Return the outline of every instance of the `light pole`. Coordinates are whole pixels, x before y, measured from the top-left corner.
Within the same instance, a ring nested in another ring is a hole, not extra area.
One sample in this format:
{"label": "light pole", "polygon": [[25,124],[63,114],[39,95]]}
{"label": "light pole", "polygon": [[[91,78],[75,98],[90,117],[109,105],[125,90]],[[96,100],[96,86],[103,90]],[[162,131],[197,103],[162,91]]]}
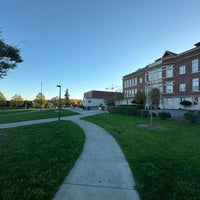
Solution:
{"label": "light pole", "polygon": [[58,88],[59,86],[59,110],[58,121],[60,121],[60,111],[61,107],[60,102],[61,104],[60,100],[61,102],[61,85],[57,85]]}

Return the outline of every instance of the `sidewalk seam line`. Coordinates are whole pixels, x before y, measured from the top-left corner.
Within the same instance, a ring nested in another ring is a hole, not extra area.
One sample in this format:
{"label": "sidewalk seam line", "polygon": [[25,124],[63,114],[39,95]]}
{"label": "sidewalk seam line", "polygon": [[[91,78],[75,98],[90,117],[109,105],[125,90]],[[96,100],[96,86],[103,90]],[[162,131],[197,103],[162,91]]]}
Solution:
{"label": "sidewalk seam line", "polygon": [[97,185],[83,184],[68,183],[63,183],[66,185],[82,186],[91,187],[107,188],[115,189],[130,190],[136,190],[133,188],[127,188],[123,187],[109,186]]}

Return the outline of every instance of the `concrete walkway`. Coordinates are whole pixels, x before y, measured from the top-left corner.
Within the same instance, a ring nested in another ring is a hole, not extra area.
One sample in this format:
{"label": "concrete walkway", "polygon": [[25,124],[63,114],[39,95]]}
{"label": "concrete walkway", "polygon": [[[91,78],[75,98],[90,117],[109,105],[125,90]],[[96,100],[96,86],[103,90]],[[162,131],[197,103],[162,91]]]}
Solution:
{"label": "concrete walkway", "polygon": [[[115,140],[110,134],[100,127],[94,124],[81,120],[80,117],[91,115],[100,113],[96,111],[83,111],[81,115],[79,115],[61,118],[63,120],[70,120],[77,124],[84,130],[86,138],[85,144],[82,152],[80,156],[76,162],[73,168],[68,175],[59,189],[54,198],[54,200],[139,200],[139,196],[136,190],[134,190],[135,183],[134,182],[133,177],[128,164],[119,146]],[[55,117],[54,119],[40,120],[36,120],[32,121],[34,124],[58,120]],[[31,124],[31,122],[19,122],[10,124],[13,128],[15,123],[17,126]],[[0,125],[0,128],[5,128],[10,126],[6,125]]]}

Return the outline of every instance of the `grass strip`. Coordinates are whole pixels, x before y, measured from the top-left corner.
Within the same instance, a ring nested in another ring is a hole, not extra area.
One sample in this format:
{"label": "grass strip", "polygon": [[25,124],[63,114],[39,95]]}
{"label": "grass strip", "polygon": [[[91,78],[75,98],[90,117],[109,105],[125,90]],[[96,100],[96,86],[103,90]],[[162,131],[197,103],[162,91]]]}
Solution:
{"label": "grass strip", "polygon": [[104,114],[83,118],[86,120],[94,123],[106,129],[108,132],[112,134],[121,147],[130,166],[134,175],[136,182],[136,188],[140,195],[141,199],[146,200],[161,200],[159,199],[169,200],[182,199],[180,200],[200,199],[200,145],[200,125],[174,121],[153,120],[154,125],[161,125],[169,130],[152,130],[140,128],[139,129],[138,124],[148,124],[150,120],[141,118],[125,116],[126,115]]}
{"label": "grass strip", "polygon": [[[54,109],[44,109],[42,110],[31,110],[33,111],[27,110],[23,110],[5,111],[1,111],[0,114],[0,124],[7,123],[16,122],[33,120],[49,118],[54,118],[58,117],[58,110]],[[71,111],[66,109],[62,109],[60,115],[61,117],[68,116],[76,115],[79,113],[73,112]]]}
{"label": "grass strip", "polygon": [[70,121],[53,122],[7,129],[1,129],[0,132],[0,199],[6,200],[23,199],[43,199],[48,200],[52,199],[60,186],[71,169],[82,150],[84,142],[84,134],[82,129],[81,129],[75,124]]}

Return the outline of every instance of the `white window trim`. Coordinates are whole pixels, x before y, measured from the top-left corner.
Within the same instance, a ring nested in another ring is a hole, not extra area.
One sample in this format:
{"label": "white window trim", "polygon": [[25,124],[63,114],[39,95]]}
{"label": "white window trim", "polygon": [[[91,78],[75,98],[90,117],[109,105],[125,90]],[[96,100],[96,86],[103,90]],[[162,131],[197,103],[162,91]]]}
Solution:
{"label": "white window trim", "polygon": [[[179,75],[181,75],[186,73],[186,66],[185,65],[183,65],[179,67]],[[183,70],[184,69],[184,70]],[[183,71],[183,72],[182,72]]]}
{"label": "white window trim", "polygon": [[[179,91],[181,92],[185,92],[186,90],[186,83],[181,83],[179,86]],[[182,87],[183,86],[185,87]],[[183,89],[185,90],[182,90]]]}
{"label": "white window trim", "polygon": [[[174,86],[173,82],[166,82],[165,89],[165,93],[167,94],[171,94],[175,91],[174,90],[173,84]],[[169,87],[171,87],[171,92],[168,91],[167,87],[171,86]]]}
{"label": "white window trim", "polygon": [[[192,73],[196,73],[199,72],[199,59],[197,58],[198,59],[193,59],[192,62]],[[197,67],[197,70],[195,71],[193,70],[194,66],[195,64],[195,69]],[[196,66],[196,65],[197,65],[198,66]]]}
{"label": "white window trim", "polygon": [[[193,78],[192,81],[192,91],[195,92],[199,92],[199,78]],[[197,83],[197,85],[194,85],[194,83]],[[197,89],[194,88],[198,87],[197,88]],[[195,80],[196,80],[196,81],[195,82]]]}
{"label": "white window trim", "polygon": [[[173,65],[169,66],[166,66],[166,78],[170,78],[173,77]],[[170,70],[170,77],[168,74]]]}

